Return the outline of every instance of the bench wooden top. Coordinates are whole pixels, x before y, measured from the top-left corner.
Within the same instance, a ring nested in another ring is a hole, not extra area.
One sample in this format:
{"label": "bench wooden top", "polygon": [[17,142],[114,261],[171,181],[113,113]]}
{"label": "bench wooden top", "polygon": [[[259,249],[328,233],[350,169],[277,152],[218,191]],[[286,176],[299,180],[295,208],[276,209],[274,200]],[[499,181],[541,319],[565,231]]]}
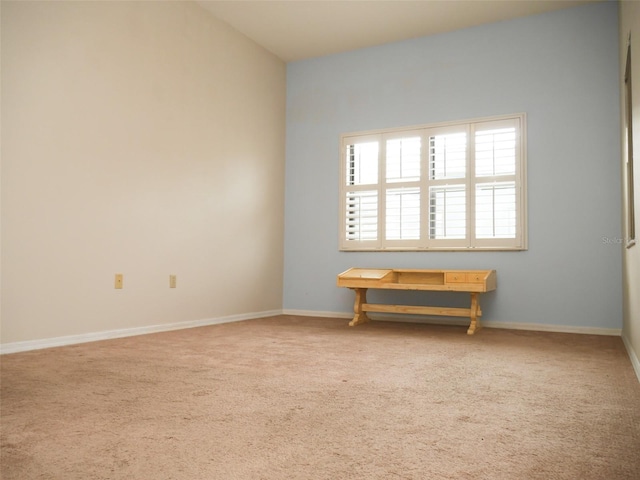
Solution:
{"label": "bench wooden top", "polygon": [[481,292],[496,290],[496,270],[459,270],[437,269],[391,269],[369,268],[351,268],[338,275],[337,282],[338,287],[411,290]]}

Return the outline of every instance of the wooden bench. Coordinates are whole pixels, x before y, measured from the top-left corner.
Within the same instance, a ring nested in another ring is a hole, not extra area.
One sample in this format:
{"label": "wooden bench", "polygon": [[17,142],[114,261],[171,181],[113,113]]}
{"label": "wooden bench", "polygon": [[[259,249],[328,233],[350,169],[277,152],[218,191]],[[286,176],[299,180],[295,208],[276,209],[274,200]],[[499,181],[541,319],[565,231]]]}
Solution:
{"label": "wooden bench", "polygon": [[[481,328],[479,318],[482,314],[479,302],[479,294],[496,289],[496,270],[434,270],[412,269],[382,269],[352,268],[338,275],[336,284],[340,287],[346,287],[355,290],[354,317],[348,325],[353,326],[369,321],[368,312],[390,313],[466,317],[470,317],[470,325],[467,332],[470,336]],[[377,289],[400,290],[439,291],[468,292],[471,296],[470,308],[418,306],[375,304],[366,303],[366,293],[369,288]]]}

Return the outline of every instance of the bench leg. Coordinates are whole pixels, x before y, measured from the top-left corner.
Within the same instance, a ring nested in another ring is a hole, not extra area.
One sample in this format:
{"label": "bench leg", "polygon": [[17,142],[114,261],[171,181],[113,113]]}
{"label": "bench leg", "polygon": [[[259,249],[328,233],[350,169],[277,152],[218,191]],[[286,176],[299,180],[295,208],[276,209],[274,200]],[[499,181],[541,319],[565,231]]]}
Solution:
{"label": "bench leg", "polygon": [[363,306],[366,302],[366,288],[358,288],[354,289],[356,296],[354,306],[354,318],[350,321],[349,326],[355,326],[364,323],[368,322],[370,320],[366,313],[363,310]]}
{"label": "bench leg", "polygon": [[467,332],[468,335],[472,335],[481,328],[480,320],[479,318],[482,314],[477,293],[470,293],[471,297],[470,316],[471,320],[469,328]]}

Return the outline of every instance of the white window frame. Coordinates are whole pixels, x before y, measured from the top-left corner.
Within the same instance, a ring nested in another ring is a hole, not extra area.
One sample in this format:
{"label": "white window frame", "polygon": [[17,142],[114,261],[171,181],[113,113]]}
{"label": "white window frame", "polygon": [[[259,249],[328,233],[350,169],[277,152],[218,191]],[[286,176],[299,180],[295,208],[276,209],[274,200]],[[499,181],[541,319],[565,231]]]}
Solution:
{"label": "white window frame", "polygon": [[[488,117],[468,120],[344,134],[340,137],[340,156],[339,247],[341,251],[429,251],[456,250],[460,251],[497,250],[527,250],[526,161],[526,114],[516,114]],[[481,184],[513,182],[515,186],[515,234],[513,238],[476,238],[475,212],[476,206],[476,187]],[[516,131],[515,160],[515,173],[510,175],[476,176],[475,163],[475,131],[494,125],[498,127],[505,125],[515,126]],[[464,185],[465,195],[465,239],[430,239],[429,198],[429,187]],[[386,190],[396,188],[420,187],[420,239],[386,240]],[[466,133],[466,150],[465,177],[452,179],[431,179],[429,173],[429,138],[436,134],[462,132]],[[386,182],[386,140],[406,137],[421,136],[420,171],[420,180]],[[347,239],[347,202],[348,192],[377,192],[377,235],[375,239]],[[352,185],[348,181],[348,171],[347,149],[351,144],[378,141],[377,183]]]}

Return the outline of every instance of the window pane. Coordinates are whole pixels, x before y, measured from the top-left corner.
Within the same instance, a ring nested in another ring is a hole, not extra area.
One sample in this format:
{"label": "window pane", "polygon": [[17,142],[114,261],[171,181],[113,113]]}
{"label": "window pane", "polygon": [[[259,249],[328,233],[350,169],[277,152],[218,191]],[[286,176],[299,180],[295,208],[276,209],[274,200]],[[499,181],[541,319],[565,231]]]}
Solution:
{"label": "window pane", "polygon": [[447,134],[430,136],[429,141],[429,161],[430,179],[464,178],[466,174],[466,149],[467,139],[465,133],[457,133],[453,134]]}
{"label": "window pane", "polygon": [[359,185],[376,184],[378,181],[378,153],[379,147],[378,142],[374,142],[360,143],[348,145],[346,149],[347,158],[346,159],[347,164],[346,179],[347,185]]}
{"label": "window pane", "polygon": [[432,187],[429,190],[429,237],[432,239],[464,239],[466,236],[466,197],[464,184],[452,186]]}
{"label": "window pane", "polygon": [[356,192],[347,192],[346,199],[346,240],[377,240],[378,195],[376,191],[358,191]]}
{"label": "window pane", "polygon": [[476,186],[476,238],[516,238],[516,191],[514,182],[482,184]]}
{"label": "window pane", "polygon": [[414,240],[420,238],[420,188],[399,188],[397,189],[388,189],[386,195],[386,240]]}
{"label": "window pane", "polygon": [[475,134],[476,163],[476,176],[487,176],[510,175],[515,174],[516,156],[516,132],[514,127],[479,131]]}
{"label": "window pane", "polygon": [[420,176],[420,157],[421,141],[420,137],[411,137],[407,138],[394,139],[386,141],[386,176],[387,182],[414,181],[419,180]]}
{"label": "window pane", "polygon": [[631,241],[636,239],[635,204],[634,179],[634,159],[633,136],[633,110],[632,87],[631,56],[631,45],[628,44],[625,71],[625,131],[626,145],[626,188],[627,232],[627,241],[629,246],[631,246]]}

